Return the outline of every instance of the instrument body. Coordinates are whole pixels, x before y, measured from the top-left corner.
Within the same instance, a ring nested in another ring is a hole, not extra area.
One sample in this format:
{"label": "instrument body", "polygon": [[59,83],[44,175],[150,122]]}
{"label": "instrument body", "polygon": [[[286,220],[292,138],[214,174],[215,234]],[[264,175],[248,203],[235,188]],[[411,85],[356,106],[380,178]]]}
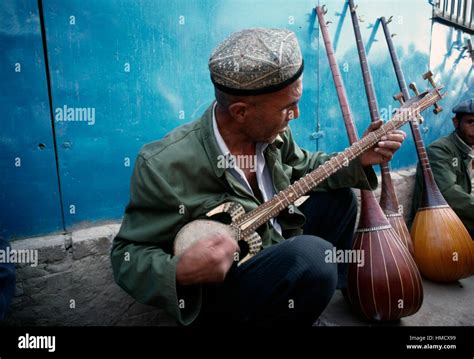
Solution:
{"label": "instrument body", "polygon": [[[414,244],[414,254],[415,260],[422,274],[433,281],[446,282],[451,282],[474,274],[474,244],[467,230],[456,214],[450,207],[441,193],[435,181],[417,121],[410,121],[410,127],[412,132],[419,161],[422,170],[423,188],[422,200],[411,228],[411,234]],[[387,25],[389,21],[382,17],[381,21],[399,86],[405,100],[409,100],[410,96],[390,32]],[[423,76],[434,85],[431,71]],[[437,106],[434,111],[438,112],[442,109]],[[419,114],[417,119],[421,122],[423,118]],[[410,88],[417,89],[412,83]]]}
{"label": "instrument body", "polygon": [[195,220],[183,226],[177,234],[174,244],[174,255],[180,255],[190,247],[194,242],[207,238],[212,237],[218,234],[225,235],[235,239],[237,238],[235,230],[231,226],[212,220],[201,219],[199,220]]}
{"label": "instrument body", "polygon": [[239,264],[243,263],[258,253],[261,248],[262,244],[261,238],[257,232],[252,231],[247,234],[243,235],[238,227],[234,223],[240,219],[245,214],[245,210],[240,204],[233,202],[225,202],[212,210],[206,214],[209,218],[218,214],[227,213],[231,218],[233,223],[229,225],[224,224],[214,220],[199,219],[191,222],[182,227],[175,237],[174,248],[174,255],[180,255],[197,241],[215,236],[221,234],[231,238],[238,242],[243,240],[247,245],[248,253],[243,253],[243,258],[241,259],[239,254],[235,259]]}
{"label": "instrument body", "polygon": [[[365,253],[366,263],[362,268],[356,264],[349,264],[348,279],[348,293],[351,304],[368,319],[379,321],[396,319],[416,313],[422,305],[423,293],[420,274],[412,257],[400,240],[376,199],[374,193],[366,190],[362,190],[359,225],[354,238],[353,249]],[[339,70],[324,17],[324,10],[318,6],[316,10],[330,65],[350,144],[358,141],[357,131],[350,111],[346,91]],[[352,11],[353,4],[349,3]],[[370,108],[378,113],[377,109]]]}
{"label": "instrument body", "polygon": [[415,259],[421,272],[429,279],[440,282],[452,282],[473,275],[474,258],[473,241],[460,219],[448,205],[435,208],[432,207],[418,210],[413,223],[412,235],[415,239]]}

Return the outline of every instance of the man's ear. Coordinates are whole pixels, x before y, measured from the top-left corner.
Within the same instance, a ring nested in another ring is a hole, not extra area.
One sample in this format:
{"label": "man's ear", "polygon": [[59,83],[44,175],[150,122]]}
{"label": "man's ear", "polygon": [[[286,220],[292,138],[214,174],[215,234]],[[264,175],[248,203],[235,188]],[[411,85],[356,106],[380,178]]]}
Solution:
{"label": "man's ear", "polygon": [[459,126],[459,120],[456,115],[455,117],[453,117],[452,121],[455,129],[457,130]]}
{"label": "man's ear", "polygon": [[228,110],[230,114],[233,119],[240,123],[244,123],[249,114],[249,110],[250,110],[249,104],[248,104],[244,102],[238,102],[231,104],[228,109]]}

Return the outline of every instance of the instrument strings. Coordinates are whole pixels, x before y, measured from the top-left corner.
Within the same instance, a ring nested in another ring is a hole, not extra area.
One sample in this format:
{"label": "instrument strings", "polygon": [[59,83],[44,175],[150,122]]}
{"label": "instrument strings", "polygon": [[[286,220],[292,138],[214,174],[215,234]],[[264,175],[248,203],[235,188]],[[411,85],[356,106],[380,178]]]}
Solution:
{"label": "instrument strings", "polygon": [[[278,193],[271,199],[238,219],[234,224],[235,227],[239,227],[242,231],[241,236],[247,236],[261,225],[277,215],[281,211],[320,183],[341,168],[347,163],[357,157],[378,142],[382,136],[387,134],[388,132],[401,126],[433,103],[434,97],[439,98],[438,92],[434,91],[425,95],[422,99],[415,103],[414,109],[410,107],[406,108],[399,108],[392,119],[351,146],[344,151],[338,154],[320,166],[297,181],[286,189]],[[302,189],[304,183],[306,190]]]}

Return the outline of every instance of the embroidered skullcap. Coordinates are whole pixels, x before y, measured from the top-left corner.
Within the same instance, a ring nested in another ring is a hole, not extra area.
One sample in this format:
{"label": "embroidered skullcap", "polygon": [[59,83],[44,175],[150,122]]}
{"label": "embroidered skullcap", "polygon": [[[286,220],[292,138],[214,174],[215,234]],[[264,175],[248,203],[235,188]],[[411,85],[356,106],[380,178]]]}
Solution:
{"label": "embroidered skullcap", "polygon": [[284,88],[299,78],[303,71],[303,61],[301,51],[295,34],[289,30],[277,29],[254,28],[244,30],[234,33],[217,46],[210,58],[208,63],[212,81],[215,87],[226,93],[234,95],[256,95],[274,92]]}

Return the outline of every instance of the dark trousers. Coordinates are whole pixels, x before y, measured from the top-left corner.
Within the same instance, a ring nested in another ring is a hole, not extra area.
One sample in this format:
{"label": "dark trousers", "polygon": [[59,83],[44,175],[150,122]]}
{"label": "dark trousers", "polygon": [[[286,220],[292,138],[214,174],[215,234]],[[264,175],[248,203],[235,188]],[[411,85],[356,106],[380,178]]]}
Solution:
{"label": "dark trousers", "polygon": [[204,285],[203,290],[203,303],[201,313],[195,324],[210,325],[234,324],[268,326],[283,325],[311,325],[319,316],[327,305],[334,293],[336,286],[342,288],[346,286],[347,265],[327,263],[325,259],[327,250],[332,250],[333,245],[340,249],[351,249],[357,210],[357,203],[351,189],[341,189],[328,192],[312,192],[310,198],[300,207],[308,219],[304,227],[304,235],[293,237],[263,250],[241,266],[233,266],[228,273],[224,282],[217,285]]}

